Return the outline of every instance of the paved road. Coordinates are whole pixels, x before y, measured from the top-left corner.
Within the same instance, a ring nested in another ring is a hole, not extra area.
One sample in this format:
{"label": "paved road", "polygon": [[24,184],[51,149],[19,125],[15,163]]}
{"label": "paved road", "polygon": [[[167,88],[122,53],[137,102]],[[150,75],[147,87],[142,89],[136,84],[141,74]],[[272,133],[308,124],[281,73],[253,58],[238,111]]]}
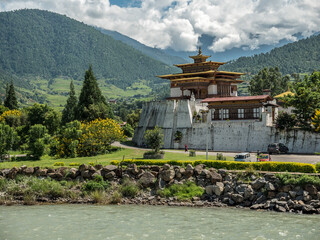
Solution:
{"label": "paved road", "polygon": [[[293,154],[274,154],[276,155],[271,155],[271,159],[272,161],[283,162],[293,162],[308,163],[315,164],[320,162],[320,156],[318,155],[313,155]],[[112,145],[124,148],[138,149],[145,150],[150,150],[150,149],[135,147],[122,144],[118,142],[117,142]],[[163,151],[168,152],[172,152],[186,155],[190,154],[187,151],[187,153],[182,150],[166,150],[166,149]],[[229,156],[233,157],[238,153],[230,152],[223,152],[224,157],[225,156]],[[206,155],[206,151],[197,151],[198,156],[199,155]],[[214,155],[215,157],[218,152],[211,152],[210,150],[209,155]],[[252,158],[256,160],[256,153],[252,153]]]}

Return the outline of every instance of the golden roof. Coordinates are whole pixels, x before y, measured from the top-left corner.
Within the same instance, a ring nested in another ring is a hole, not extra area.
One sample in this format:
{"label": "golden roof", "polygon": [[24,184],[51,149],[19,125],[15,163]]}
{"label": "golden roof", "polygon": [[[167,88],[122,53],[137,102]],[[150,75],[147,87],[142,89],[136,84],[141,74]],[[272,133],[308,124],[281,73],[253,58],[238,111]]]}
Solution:
{"label": "golden roof", "polygon": [[283,98],[281,97],[296,95],[289,90],[285,92],[278,95],[274,96],[274,98]]}

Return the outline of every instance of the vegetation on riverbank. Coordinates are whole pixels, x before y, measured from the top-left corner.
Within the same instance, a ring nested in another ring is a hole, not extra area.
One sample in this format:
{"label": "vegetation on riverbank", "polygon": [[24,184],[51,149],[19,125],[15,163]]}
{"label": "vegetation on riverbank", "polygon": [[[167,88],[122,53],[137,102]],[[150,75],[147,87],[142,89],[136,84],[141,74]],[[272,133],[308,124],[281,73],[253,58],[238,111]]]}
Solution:
{"label": "vegetation on riverbank", "polygon": [[[217,169],[238,170],[248,170],[248,169],[261,171],[284,172],[290,172],[313,173],[317,172],[315,165],[311,164],[304,163],[286,162],[239,162],[233,161],[211,160],[199,160],[193,161],[169,160],[131,160],[127,159],[122,162],[121,160],[121,164],[126,165],[132,164],[141,165],[157,165],[161,166],[165,164],[168,164],[180,166],[184,166],[188,164],[195,166],[201,164],[203,164],[208,167],[212,167]],[[118,165],[120,162],[118,161],[111,161],[111,164]]]}

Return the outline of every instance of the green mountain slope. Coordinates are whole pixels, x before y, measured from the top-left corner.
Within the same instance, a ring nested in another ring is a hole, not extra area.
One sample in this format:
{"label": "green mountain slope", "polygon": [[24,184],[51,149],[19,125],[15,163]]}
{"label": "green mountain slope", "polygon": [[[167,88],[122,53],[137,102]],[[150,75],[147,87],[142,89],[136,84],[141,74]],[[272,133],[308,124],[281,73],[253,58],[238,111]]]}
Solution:
{"label": "green mountain slope", "polygon": [[256,74],[260,70],[265,67],[274,67],[278,66],[280,70],[283,74],[300,73],[310,73],[314,70],[320,70],[320,35],[316,35],[306,39],[300,40],[296,42],[287,44],[281,47],[274,49],[267,53],[264,53],[250,57],[242,57],[223,66],[221,69],[232,71],[244,72]]}
{"label": "green mountain slope", "polygon": [[160,49],[156,48],[149,47],[131,38],[121,34],[115,31],[108,30],[100,28],[96,28],[103,33],[112,37],[117,40],[121,41],[126,44],[140,51],[144,54],[152,58],[162,62],[169,65],[180,64],[186,63],[186,60],[180,57],[167,54],[167,53]]}
{"label": "green mountain slope", "polygon": [[75,79],[82,79],[85,71],[91,63],[94,71],[97,78],[102,78],[109,84],[115,85],[119,88],[124,89],[139,80],[145,80],[148,86],[163,82],[154,76],[156,75],[169,73],[176,70],[172,67],[168,66],[145,55],[131,47],[100,32],[94,28],[61,15],[47,11],[35,10],[21,10],[10,12],[0,12],[0,69],[8,73],[21,77],[38,77],[46,79],[50,79],[63,76]]}

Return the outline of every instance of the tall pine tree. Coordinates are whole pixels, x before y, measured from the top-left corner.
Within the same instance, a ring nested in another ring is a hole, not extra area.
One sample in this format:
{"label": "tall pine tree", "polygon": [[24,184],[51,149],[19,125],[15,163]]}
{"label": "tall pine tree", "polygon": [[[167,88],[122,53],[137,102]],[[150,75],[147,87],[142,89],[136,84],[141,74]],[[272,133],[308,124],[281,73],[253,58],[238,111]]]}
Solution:
{"label": "tall pine tree", "polygon": [[4,102],[4,106],[10,109],[10,110],[14,109],[18,109],[18,104],[14,88],[13,82],[11,80],[11,84],[8,89],[8,85],[7,84],[6,94]]}
{"label": "tall pine tree", "polygon": [[98,86],[97,82],[95,78],[92,69],[92,65],[88,69],[85,74],[85,78],[83,84],[79,98],[79,101],[77,107],[77,120],[81,120],[90,121],[99,118],[113,118],[113,114],[110,107],[107,103]]}
{"label": "tall pine tree", "polygon": [[70,86],[70,90],[68,99],[64,109],[63,108],[62,117],[62,123],[63,125],[76,119],[76,110],[78,102],[75,92],[73,81],[71,81]]}

